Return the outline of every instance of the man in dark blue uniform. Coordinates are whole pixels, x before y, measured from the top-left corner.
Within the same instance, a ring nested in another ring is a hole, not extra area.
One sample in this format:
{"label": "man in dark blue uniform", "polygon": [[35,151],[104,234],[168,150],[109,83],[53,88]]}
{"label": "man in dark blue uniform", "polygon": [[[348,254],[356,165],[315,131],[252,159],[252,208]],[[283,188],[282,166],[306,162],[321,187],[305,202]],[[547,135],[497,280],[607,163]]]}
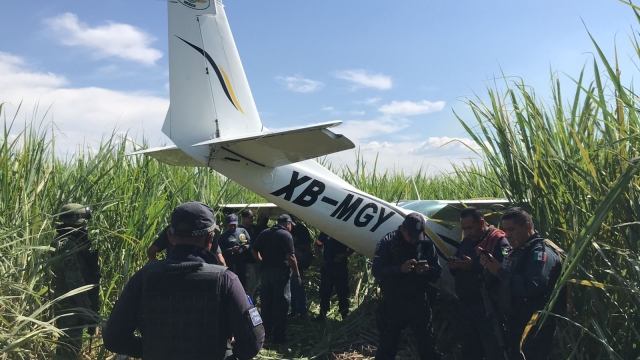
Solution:
{"label": "man in dark blue uniform", "polygon": [[398,229],[385,235],[377,245],[373,262],[372,273],[379,282],[382,292],[382,297],[377,320],[380,334],[378,347],[375,358],[379,360],[393,360],[397,353],[399,339],[402,331],[407,325],[411,327],[421,360],[438,360],[442,356],[436,350],[431,321],[431,308],[427,294],[429,286],[440,278],[442,272],[435,246],[431,240],[427,239],[424,232],[425,220],[423,216],[417,213],[410,213],[405,219]]}
{"label": "man in dark blue uniform", "polygon": [[287,314],[291,299],[290,284],[290,279],[300,286],[301,280],[297,264],[291,229],[295,224],[289,215],[284,214],[279,217],[277,225],[263,231],[258,237],[251,250],[254,257],[261,265],[261,286],[260,293],[262,313],[264,318],[266,337],[274,343],[284,343],[286,339]]}
{"label": "man in dark blue uniform", "polygon": [[[500,308],[507,321],[509,360],[543,360],[548,358],[552,345],[556,328],[554,318],[549,316],[541,327],[532,326],[520,352],[520,343],[525,327],[535,313],[544,309],[559,277],[562,267],[561,260],[556,251],[560,251],[556,246],[541,237],[535,229],[530,215],[521,208],[511,208],[504,213],[501,219],[501,225],[513,250],[504,258],[502,264],[490,255],[481,255],[481,264],[500,280]],[[566,293],[564,288],[551,312],[563,315],[566,307]]]}
{"label": "man in dark blue uniform", "polygon": [[[206,250],[213,238],[215,223],[213,210],[202,203],[190,202],[176,207],[172,213],[169,238],[175,246],[168,259],[148,263],[130,278],[114,307],[103,333],[104,346],[107,350],[136,358],[154,359],[225,359],[234,356],[239,359],[250,359],[258,353],[264,341],[264,330],[258,310],[251,305],[237,277],[224,267],[206,263],[215,260],[215,255]],[[134,335],[137,328],[143,337]]]}
{"label": "man in dark blue uniform", "polygon": [[[157,260],[157,253],[166,250],[166,257],[170,257],[169,256],[173,248],[173,244],[169,240],[168,234],[167,233],[171,225],[167,225],[160,233],[149,248],[147,250],[148,261],[152,262]],[[219,265],[226,266],[226,264],[220,248],[218,242],[220,231],[219,227],[216,225],[215,231],[215,235],[211,244],[217,259],[215,263]]]}
{"label": "man in dark blue uniform", "polygon": [[[247,276],[245,291],[253,298],[257,297],[256,296],[259,284],[259,265],[253,257],[251,251],[245,251],[246,257],[245,256],[246,268],[246,278]],[[259,234],[257,226],[254,223],[254,213],[250,210],[244,210],[241,214],[241,221],[238,227],[246,230],[250,237],[252,244],[256,240]]]}
{"label": "man in dark blue uniform", "polygon": [[320,314],[316,317],[315,321],[320,321],[325,319],[326,315],[330,308],[330,299],[335,288],[339,304],[339,312],[343,320],[346,318],[349,312],[349,283],[348,258],[354,251],[335,239],[322,232],[315,243],[315,250],[321,270],[320,295],[321,299],[320,304]]}
{"label": "man in dark blue uniform", "polygon": [[227,229],[219,236],[219,245],[221,249],[227,265],[238,277],[244,288],[247,289],[246,272],[246,259],[247,255],[251,256],[250,253],[249,248],[251,240],[250,236],[246,229],[238,227],[238,217],[234,214],[229,214],[225,220]]}
{"label": "man in dark blue uniform", "polygon": [[[455,291],[458,298],[458,304],[456,326],[457,334],[456,338],[461,347],[462,358],[466,360],[492,360],[503,359],[503,350],[500,346],[496,333],[495,323],[487,317],[487,310],[484,300],[491,301],[487,294],[487,299],[483,296],[482,287],[488,287],[483,278],[484,268],[481,264],[477,249],[482,248],[490,252],[498,262],[502,262],[503,257],[507,254],[510,248],[504,232],[492,226],[487,226],[483,213],[473,207],[468,207],[460,213],[460,224],[465,236],[453,257],[448,260],[450,271],[455,278]],[[489,308],[493,308],[490,303]]]}
{"label": "man in dark blue uniform", "polygon": [[304,280],[304,273],[309,267],[313,259],[313,254],[311,248],[311,244],[312,242],[310,233],[307,227],[299,220],[290,215],[296,224],[291,231],[294,243],[295,254],[301,279],[301,283],[298,287],[295,282],[291,284],[291,311],[289,316],[294,317],[298,316],[302,318],[306,317],[308,314],[308,310],[306,302],[306,292]]}

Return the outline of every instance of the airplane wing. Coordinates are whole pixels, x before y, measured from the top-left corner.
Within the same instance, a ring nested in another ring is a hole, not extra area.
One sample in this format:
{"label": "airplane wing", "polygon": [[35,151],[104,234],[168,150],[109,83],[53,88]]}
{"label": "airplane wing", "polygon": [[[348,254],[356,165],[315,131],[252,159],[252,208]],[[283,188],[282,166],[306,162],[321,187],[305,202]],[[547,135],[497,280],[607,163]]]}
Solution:
{"label": "airplane wing", "polygon": [[328,128],[336,126],[342,123],[341,121],[334,121],[276,131],[269,131],[227,138],[217,138],[194,144],[193,147],[208,146],[215,146],[227,150],[230,154],[224,156],[230,160],[246,160],[262,166],[276,167],[302,161],[345,150],[355,148],[353,142],[346,137],[332,132]]}
{"label": "airplane wing", "polygon": [[127,154],[130,155],[144,154],[166,164],[177,166],[200,167],[207,166],[199,162],[176,146],[158,147],[139,151]]}

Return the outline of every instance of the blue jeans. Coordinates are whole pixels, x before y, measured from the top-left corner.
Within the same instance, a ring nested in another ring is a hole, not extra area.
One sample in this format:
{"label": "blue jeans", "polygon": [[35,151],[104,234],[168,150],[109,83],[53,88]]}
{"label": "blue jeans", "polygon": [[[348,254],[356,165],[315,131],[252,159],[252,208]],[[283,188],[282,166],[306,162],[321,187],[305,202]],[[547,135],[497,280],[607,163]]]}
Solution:
{"label": "blue jeans", "polygon": [[[306,315],[308,311],[306,301],[306,294],[305,290],[304,279],[299,287],[293,281],[291,284],[291,314]],[[303,280],[304,278],[303,270],[300,270],[300,275]]]}

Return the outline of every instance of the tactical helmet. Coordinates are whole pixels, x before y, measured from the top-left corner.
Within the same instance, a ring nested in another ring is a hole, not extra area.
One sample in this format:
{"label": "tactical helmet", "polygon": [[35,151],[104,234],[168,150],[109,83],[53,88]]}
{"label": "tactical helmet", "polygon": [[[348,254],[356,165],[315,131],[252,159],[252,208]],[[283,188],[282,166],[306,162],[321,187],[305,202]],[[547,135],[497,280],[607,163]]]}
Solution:
{"label": "tactical helmet", "polygon": [[75,203],[70,203],[63,206],[58,217],[59,221],[65,224],[78,226],[79,225],[85,225],[87,222],[87,220],[92,218],[92,214],[91,209],[87,206]]}

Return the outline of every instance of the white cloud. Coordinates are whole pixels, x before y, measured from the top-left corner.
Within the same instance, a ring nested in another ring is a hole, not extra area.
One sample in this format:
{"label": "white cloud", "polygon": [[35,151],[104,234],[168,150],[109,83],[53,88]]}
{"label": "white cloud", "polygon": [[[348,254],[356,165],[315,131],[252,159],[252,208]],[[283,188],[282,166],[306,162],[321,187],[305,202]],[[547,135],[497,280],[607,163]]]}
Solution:
{"label": "white cloud", "polygon": [[275,78],[280,82],[285,85],[288,90],[295,92],[304,93],[308,93],[320,90],[324,85],[322,82],[309,79],[303,77],[299,75],[282,77]]}
{"label": "white cloud", "polygon": [[334,130],[337,132],[345,135],[353,141],[357,141],[383,135],[389,135],[401,131],[409,126],[409,120],[404,119],[379,118],[381,119],[367,120],[348,120]]}
{"label": "white cloud", "polygon": [[330,106],[325,106],[321,108],[321,110],[326,111],[333,111],[334,109],[334,107]]}
{"label": "white cloud", "polygon": [[364,100],[360,101],[354,101],[354,103],[364,105],[374,105],[380,101],[381,100],[383,100],[379,97],[375,97],[371,98],[368,98]]}
{"label": "white cloud", "polygon": [[361,116],[365,114],[365,111],[359,110],[353,110],[348,113],[352,114],[350,115]]}
{"label": "white cloud", "polygon": [[423,100],[418,102],[404,101],[393,101],[389,104],[382,105],[378,110],[386,115],[407,116],[419,115],[434,112],[441,111],[445,105],[444,101],[431,102],[426,100]]}
{"label": "white cloud", "polygon": [[147,65],[152,65],[162,57],[162,52],[149,46],[156,39],[142,30],[127,24],[109,22],[105,25],[91,27],[84,23],[80,22],[77,16],[71,13],[64,13],[44,21],[46,25],[50,35],[54,36],[58,41],[64,45],[88,49],[97,58],[116,57],[141,63]]}
{"label": "white cloud", "polygon": [[360,147],[363,150],[378,150],[391,147],[392,145],[391,143],[387,142],[383,142],[371,141],[373,142],[365,143],[361,144]]}
{"label": "white cloud", "polygon": [[479,152],[480,148],[476,142],[468,138],[462,138],[454,137],[454,138],[443,136],[445,137],[431,137],[421,143],[410,152],[414,154],[418,155],[431,154],[464,155],[473,155],[472,149]]}
{"label": "white cloud", "polygon": [[[144,135],[151,142],[167,141],[160,129],[169,105],[169,100],[139,92],[124,92],[95,87],[76,88],[71,86],[64,76],[32,70],[22,58],[4,53],[0,53],[0,102],[6,102],[2,116],[8,119],[13,118],[19,104],[23,103],[17,118],[23,124],[14,124],[16,130],[32,119],[39,119],[51,105],[47,120],[53,120],[57,126],[66,136],[56,140],[57,148],[72,152],[77,145],[84,143],[85,139],[99,141],[103,135],[112,133],[116,127],[123,131],[142,132],[144,123]],[[37,104],[40,109],[28,114]]]}
{"label": "white cloud", "polygon": [[336,72],[334,76],[339,79],[346,80],[352,83],[351,89],[354,90],[362,88],[372,88],[382,90],[387,90],[393,87],[392,77],[381,74],[370,74],[362,69],[356,69],[354,70],[344,70]]}

